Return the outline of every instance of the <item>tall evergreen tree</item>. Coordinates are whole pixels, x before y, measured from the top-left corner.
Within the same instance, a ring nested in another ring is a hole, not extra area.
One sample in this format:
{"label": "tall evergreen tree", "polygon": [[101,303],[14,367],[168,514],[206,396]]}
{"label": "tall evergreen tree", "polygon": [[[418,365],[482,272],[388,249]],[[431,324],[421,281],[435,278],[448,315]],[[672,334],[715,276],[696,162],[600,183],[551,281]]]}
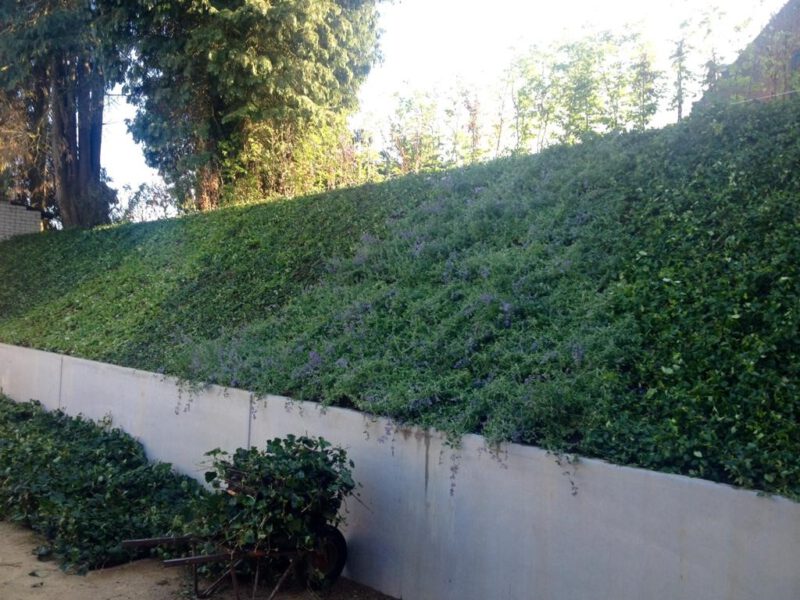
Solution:
{"label": "tall evergreen tree", "polygon": [[[254,174],[246,172],[244,155],[255,145],[299,144],[304,129],[327,112],[339,112],[355,108],[357,89],[377,57],[376,0],[140,0],[118,6],[116,21],[131,43],[133,61],[127,75],[127,89],[139,110],[131,126],[135,139],[143,144],[147,161],[203,210],[218,206],[224,186]],[[259,185],[266,186],[275,178],[264,174]],[[256,165],[266,170],[277,165]]]}
{"label": "tall evergreen tree", "polygon": [[640,131],[644,130],[649,124],[658,111],[659,104],[664,94],[662,82],[662,72],[654,67],[653,57],[646,47],[640,45],[638,49],[631,68],[631,86],[632,104],[629,119],[634,128]]}
{"label": "tall evergreen tree", "polygon": [[674,44],[674,50],[670,57],[673,71],[673,87],[674,91],[671,100],[671,107],[677,111],[677,120],[681,121],[684,115],[684,107],[686,102],[690,97],[690,89],[692,80],[694,76],[691,68],[689,59],[691,50],[688,29],[690,25],[689,21],[684,21],[681,25],[681,36]]}

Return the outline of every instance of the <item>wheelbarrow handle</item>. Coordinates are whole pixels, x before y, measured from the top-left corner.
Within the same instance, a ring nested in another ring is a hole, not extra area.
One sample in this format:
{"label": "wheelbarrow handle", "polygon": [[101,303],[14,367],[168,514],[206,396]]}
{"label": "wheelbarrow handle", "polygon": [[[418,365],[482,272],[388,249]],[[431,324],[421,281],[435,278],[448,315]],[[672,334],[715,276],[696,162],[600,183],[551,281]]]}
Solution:
{"label": "wheelbarrow handle", "polygon": [[158,546],[176,546],[190,544],[194,540],[194,536],[173,536],[171,537],[160,537],[154,538],[132,539],[121,541],[122,548],[152,548]]}
{"label": "wheelbarrow handle", "polygon": [[200,555],[164,560],[162,563],[164,567],[190,566],[204,564],[235,560],[239,560],[241,557],[233,556],[229,553],[221,553],[217,554]]}

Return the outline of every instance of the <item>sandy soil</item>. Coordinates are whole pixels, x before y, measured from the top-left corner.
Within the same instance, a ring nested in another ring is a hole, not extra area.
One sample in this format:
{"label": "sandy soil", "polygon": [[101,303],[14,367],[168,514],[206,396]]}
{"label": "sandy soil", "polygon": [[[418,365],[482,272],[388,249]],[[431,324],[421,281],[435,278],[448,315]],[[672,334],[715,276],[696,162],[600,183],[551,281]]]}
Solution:
{"label": "sandy soil", "polygon": [[[55,562],[41,562],[32,554],[32,550],[41,544],[41,540],[33,533],[16,525],[0,522],[0,599],[5,600],[185,600],[191,597],[185,572],[180,569],[164,569],[158,561],[146,560],[107,569],[92,572],[85,576],[69,575],[62,573]],[[342,578],[330,591],[323,594],[316,594],[297,587],[291,587],[277,596],[278,600],[392,600],[386,596]],[[235,597],[230,593],[219,593],[213,597],[219,600],[231,600]],[[268,590],[261,589],[258,596],[265,599],[268,594]]]}
{"label": "sandy soil", "polygon": [[92,572],[86,576],[68,575],[60,571],[56,562],[40,562],[31,551],[42,543],[40,538],[30,531],[9,523],[0,522],[0,598],[5,600],[175,600],[178,596],[177,591],[183,588],[183,577],[182,572],[164,569],[157,561],[139,561],[126,565]]}

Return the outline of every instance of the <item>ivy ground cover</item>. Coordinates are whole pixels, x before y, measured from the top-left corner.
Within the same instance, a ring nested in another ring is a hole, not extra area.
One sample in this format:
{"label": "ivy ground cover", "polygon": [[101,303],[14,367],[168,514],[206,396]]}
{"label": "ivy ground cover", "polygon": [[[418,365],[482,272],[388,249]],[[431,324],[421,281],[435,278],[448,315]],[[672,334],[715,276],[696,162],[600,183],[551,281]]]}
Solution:
{"label": "ivy ground cover", "polygon": [[800,102],[789,101],[706,111],[660,131],[599,137],[571,147],[554,147],[538,155],[513,157],[458,170],[425,174],[323,195],[235,208],[163,222],[23,237],[0,245],[0,340],[230,386],[350,407],[459,434],[478,431],[494,441],[507,440],[800,497],[800,168]]}
{"label": "ivy ground cover", "polygon": [[48,544],[36,550],[41,557],[52,554],[59,559],[63,568],[80,572],[126,562],[136,555],[120,546],[123,539],[160,536],[190,516],[192,503],[203,496],[202,487],[192,479],[174,473],[169,464],[149,462],[141,445],[121,430],[58,412],[47,413],[40,405],[31,403],[18,404],[0,395],[0,518],[29,526],[46,538]]}

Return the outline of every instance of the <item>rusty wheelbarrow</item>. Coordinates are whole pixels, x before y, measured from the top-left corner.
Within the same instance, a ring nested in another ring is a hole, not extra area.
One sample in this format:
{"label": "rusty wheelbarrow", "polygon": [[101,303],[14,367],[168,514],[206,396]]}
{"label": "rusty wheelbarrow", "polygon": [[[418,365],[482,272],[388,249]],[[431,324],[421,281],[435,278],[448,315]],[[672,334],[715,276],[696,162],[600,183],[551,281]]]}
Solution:
{"label": "rusty wheelbarrow", "polygon": [[[329,585],[336,581],[343,570],[347,557],[347,546],[345,538],[337,528],[326,524],[317,530],[314,548],[310,550],[286,549],[276,548],[233,551],[218,547],[216,552],[204,553],[197,549],[208,546],[208,540],[192,536],[162,537],[126,540],[122,542],[122,548],[139,549],[161,547],[189,549],[189,556],[163,560],[164,567],[191,567],[195,597],[199,599],[209,598],[229,581],[238,600],[241,588],[237,572],[248,563],[253,569],[253,581],[250,593],[252,599],[256,597],[262,567],[266,561],[279,561],[286,566],[267,599],[272,600],[293,571],[303,570],[310,585]],[[223,572],[206,586],[202,586],[199,568],[203,565],[220,565]]]}

